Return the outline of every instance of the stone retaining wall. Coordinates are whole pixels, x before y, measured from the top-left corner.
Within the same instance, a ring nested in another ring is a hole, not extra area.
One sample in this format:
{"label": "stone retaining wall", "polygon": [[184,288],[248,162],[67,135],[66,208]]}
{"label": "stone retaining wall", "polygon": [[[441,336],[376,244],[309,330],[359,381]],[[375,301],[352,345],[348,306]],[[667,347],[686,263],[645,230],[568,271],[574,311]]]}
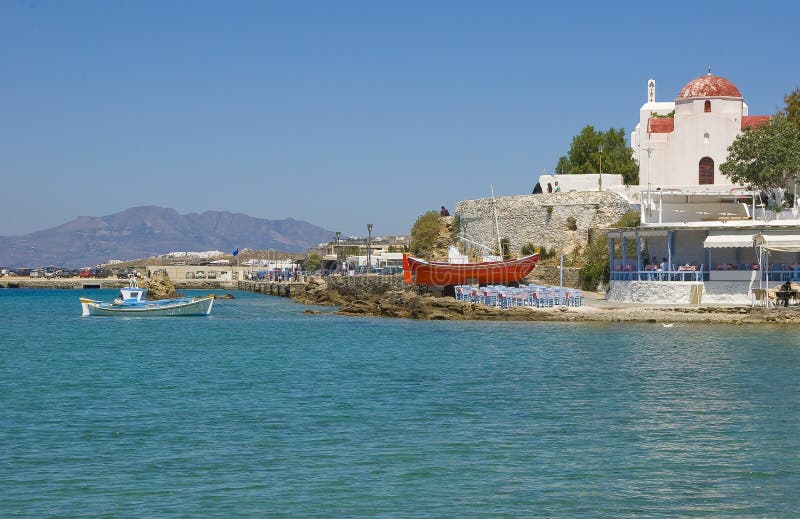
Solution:
{"label": "stone retaining wall", "polygon": [[[461,201],[456,204],[455,213],[460,219],[461,235],[473,241],[492,247],[497,247],[497,232],[495,226],[495,206],[500,237],[509,239],[512,255],[518,255],[523,245],[530,243],[540,247],[570,250],[576,245],[588,244],[590,229],[606,228],[618,221],[621,216],[631,209],[631,205],[617,193],[605,192],[576,192],[496,197],[494,203],[491,198]],[[569,228],[570,219],[574,219],[574,231]]]}
{"label": "stone retaining wall", "polygon": [[[561,277],[558,266],[549,266],[537,265],[536,269],[526,278],[526,281],[553,286],[559,286]],[[581,288],[580,279],[580,269],[565,267],[563,270],[563,286],[573,288]]]}
{"label": "stone retaining wall", "polygon": [[331,275],[325,278],[328,287],[335,290],[343,296],[356,296],[365,294],[378,295],[394,290],[412,291],[418,293],[427,291],[426,287],[420,287],[404,283],[403,275],[356,276],[358,277],[342,276]]}
{"label": "stone retaining wall", "polygon": [[[612,281],[611,286],[606,295],[606,300],[624,303],[636,303],[656,305],[695,304],[700,304],[702,295],[704,291],[704,286],[702,282],[662,282],[632,281],[618,282]],[[699,291],[693,302],[693,289],[695,294]]]}
{"label": "stone retaining wall", "polygon": [[691,304],[700,302],[691,300],[691,286],[700,286],[696,290],[700,290],[703,304],[751,305],[752,299],[749,281],[666,282],[628,281],[612,281],[610,289],[606,295],[606,299],[610,301],[629,303],[658,304]]}

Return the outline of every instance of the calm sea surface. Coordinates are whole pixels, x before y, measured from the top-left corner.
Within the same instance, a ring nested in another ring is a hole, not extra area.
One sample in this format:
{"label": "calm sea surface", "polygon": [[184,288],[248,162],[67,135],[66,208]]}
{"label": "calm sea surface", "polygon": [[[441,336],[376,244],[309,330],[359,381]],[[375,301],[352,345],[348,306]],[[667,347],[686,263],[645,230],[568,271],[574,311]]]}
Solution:
{"label": "calm sea surface", "polygon": [[[81,318],[77,291],[0,290],[0,517],[95,516],[184,517],[651,517],[678,516],[741,517],[797,517],[800,510],[800,333],[785,328],[542,323],[422,322],[303,314],[305,307],[277,298],[236,292],[236,299],[218,301],[210,318]],[[95,297],[113,298],[113,291],[85,291]]]}

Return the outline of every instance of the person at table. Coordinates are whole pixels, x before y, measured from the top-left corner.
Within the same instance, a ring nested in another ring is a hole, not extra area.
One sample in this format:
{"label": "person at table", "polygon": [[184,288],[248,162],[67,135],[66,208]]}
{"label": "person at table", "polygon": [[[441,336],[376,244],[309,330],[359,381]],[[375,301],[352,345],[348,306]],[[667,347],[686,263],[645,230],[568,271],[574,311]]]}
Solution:
{"label": "person at table", "polygon": [[789,299],[793,292],[790,279],[781,285],[778,291],[779,293],[779,300],[783,301],[785,307],[789,307],[788,306]]}

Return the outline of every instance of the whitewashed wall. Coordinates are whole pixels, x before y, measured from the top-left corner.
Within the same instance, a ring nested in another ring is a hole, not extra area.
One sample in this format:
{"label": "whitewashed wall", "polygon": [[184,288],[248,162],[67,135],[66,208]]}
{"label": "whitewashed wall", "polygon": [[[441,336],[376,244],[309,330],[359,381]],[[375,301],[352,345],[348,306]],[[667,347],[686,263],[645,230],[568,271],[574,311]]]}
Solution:
{"label": "whitewashed wall", "polygon": [[[629,281],[621,282],[612,280],[610,288],[606,295],[606,301],[660,305],[690,304],[692,286],[704,285],[697,282],[663,282]],[[706,296],[703,292],[703,303]]]}
{"label": "whitewashed wall", "polygon": [[[599,191],[600,174],[568,174],[564,175],[541,175],[539,181],[544,192],[547,188],[547,183],[551,183],[554,187],[557,180],[562,192],[575,191]],[[624,186],[622,175],[616,174],[602,174],[602,185],[604,190],[616,186]]]}

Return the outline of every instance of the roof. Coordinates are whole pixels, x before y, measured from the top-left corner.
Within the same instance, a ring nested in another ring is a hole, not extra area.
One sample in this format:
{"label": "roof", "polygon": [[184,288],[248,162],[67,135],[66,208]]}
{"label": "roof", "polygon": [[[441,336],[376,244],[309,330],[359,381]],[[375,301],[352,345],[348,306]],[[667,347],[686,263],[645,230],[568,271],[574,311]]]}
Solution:
{"label": "roof", "polygon": [[674,118],[648,118],[648,133],[670,133],[674,131]]}
{"label": "roof", "polygon": [[704,248],[741,248],[753,246],[754,234],[752,231],[748,233],[710,233],[704,241]]}
{"label": "roof", "polygon": [[751,127],[755,128],[767,122],[771,119],[771,116],[743,116],[741,123],[741,128]]}
{"label": "roof", "polygon": [[678,95],[678,99],[714,97],[731,97],[742,98],[741,93],[735,85],[725,78],[708,73],[691,81],[685,85]]}

